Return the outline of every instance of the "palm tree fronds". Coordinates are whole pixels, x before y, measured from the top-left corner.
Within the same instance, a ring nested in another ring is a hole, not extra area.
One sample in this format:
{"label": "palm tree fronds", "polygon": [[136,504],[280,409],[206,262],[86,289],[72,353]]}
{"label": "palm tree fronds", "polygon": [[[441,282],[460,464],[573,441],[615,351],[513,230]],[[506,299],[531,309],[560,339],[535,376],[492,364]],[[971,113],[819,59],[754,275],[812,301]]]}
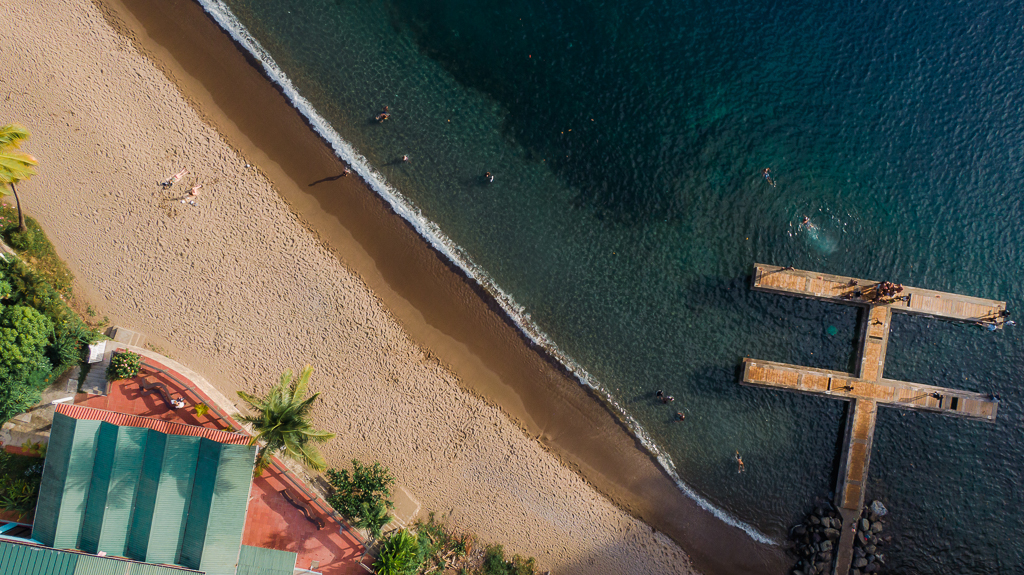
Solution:
{"label": "palm tree fronds", "polygon": [[20,124],[16,123],[13,123],[0,127],[0,147],[12,147],[16,148],[20,146],[20,143],[30,137],[30,133],[27,128]]}

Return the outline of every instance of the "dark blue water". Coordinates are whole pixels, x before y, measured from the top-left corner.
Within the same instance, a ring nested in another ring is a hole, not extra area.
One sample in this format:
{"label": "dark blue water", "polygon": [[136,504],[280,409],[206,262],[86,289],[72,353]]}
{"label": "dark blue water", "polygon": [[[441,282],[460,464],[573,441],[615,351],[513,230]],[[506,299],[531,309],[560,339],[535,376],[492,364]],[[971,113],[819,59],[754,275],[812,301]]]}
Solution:
{"label": "dark blue water", "polygon": [[[410,201],[521,307],[524,314],[638,421],[688,485],[731,516],[778,541],[816,496],[829,495],[844,409],[838,402],[739,387],[737,369],[744,356],[851,371],[858,314],[851,308],[750,292],[748,274],[756,261],[1007,300],[1010,310],[1022,310],[1024,150],[1024,5],[1018,2],[872,3],[653,2],[507,1],[477,3],[436,0],[230,0],[226,3],[313,106],[362,157],[359,163]],[[886,554],[898,573],[1009,573],[1024,570],[1024,498],[1018,490],[1024,452],[1021,408],[1022,327],[998,332],[901,316],[895,323],[885,376],[1002,395],[999,421],[994,425],[881,409],[867,493],[890,506],[896,543]],[[671,407],[652,400],[657,388],[678,398]],[[393,118],[381,125],[371,119],[386,104]],[[759,175],[770,166],[779,185],[772,189]],[[733,455],[742,452],[748,472],[737,475]],[[684,424],[671,421],[677,409],[688,414]],[[816,227],[798,226],[805,214]]]}

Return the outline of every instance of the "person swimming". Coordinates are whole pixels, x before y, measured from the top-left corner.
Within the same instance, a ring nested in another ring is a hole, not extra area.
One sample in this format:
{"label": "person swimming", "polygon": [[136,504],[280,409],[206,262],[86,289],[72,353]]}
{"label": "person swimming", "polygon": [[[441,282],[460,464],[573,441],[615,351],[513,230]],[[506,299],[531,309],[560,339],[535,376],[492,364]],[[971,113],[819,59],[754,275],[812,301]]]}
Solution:
{"label": "person swimming", "polygon": [[777,186],[772,176],[769,168],[765,168],[763,172],[763,177],[773,188]]}

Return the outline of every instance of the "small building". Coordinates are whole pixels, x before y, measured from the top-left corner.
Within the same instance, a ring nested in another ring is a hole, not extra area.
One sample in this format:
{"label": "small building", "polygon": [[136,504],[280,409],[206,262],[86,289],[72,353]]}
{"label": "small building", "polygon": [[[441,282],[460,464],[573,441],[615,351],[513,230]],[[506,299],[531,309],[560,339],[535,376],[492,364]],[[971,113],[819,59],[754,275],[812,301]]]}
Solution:
{"label": "small building", "polygon": [[241,545],[257,448],[242,434],[62,403],[56,407],[30,539],[5,536],[0,528],[0,575],[42,574],[181,575],[188,573],[220,575],[293,575],[296,553]]}

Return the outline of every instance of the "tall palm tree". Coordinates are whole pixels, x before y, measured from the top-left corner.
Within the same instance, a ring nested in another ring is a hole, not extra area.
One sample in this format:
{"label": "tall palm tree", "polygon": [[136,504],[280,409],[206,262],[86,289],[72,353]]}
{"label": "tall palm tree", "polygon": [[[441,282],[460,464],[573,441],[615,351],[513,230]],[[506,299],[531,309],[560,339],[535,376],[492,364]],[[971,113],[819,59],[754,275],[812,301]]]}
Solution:
{"label": "tall palm tree", "polygon": [[26,140],[31,135],[23,125],[13,123],[0,127],[0,184],[4,185],[1,189],[5,195],[8,186],[15,197],[19,220],[19,231],[23,232],[27,231],[15,184],[36,174],[34,166],[38,165],[38,161],[31,155],[18,150],[22,141]]}
{"label": "tall palm tree", "polygon": [[314,443],[324,443],[336,434],[314,429],[308,419],[311,406],[320,393],[303,400],[308,390],[308,385],[313,369],[310,365],[306,365],[296,380],[291,369],[286,370],[282,375],[278,384],[273,387],[265,397],[261,398],[239,391],[238,395],[258,413],[254,416],[242,416],[241,420],[254,426],[258,434],[251,439],[250,445],[256,445],[259,440],[266,444],[259,452],[253,476],[258,477],[270,464],[271,456],[283,449],[283,455],[301,462],[318,472],[326,469],[327,465]]}

